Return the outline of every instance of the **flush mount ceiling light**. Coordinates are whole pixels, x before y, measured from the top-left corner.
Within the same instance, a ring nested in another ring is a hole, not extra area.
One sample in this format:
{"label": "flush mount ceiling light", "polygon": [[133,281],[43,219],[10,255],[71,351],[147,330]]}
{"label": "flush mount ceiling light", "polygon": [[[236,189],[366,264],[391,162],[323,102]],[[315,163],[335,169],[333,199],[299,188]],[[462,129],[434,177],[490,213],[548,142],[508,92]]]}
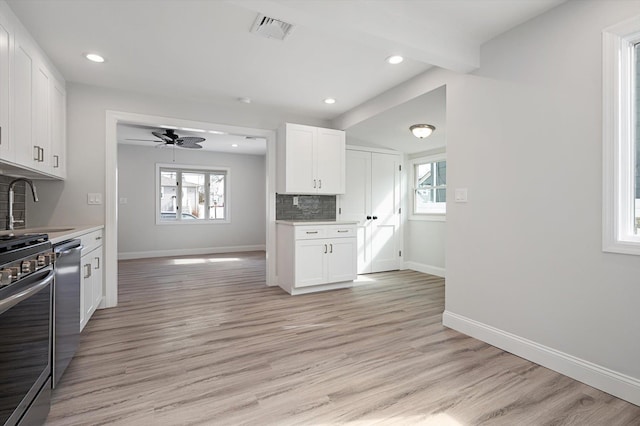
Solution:
{"label": "flush mount ceiling light", "polygon": [[410,126],[410,130],[413,135],[418,138],[422,139],[426,138],[432,134],[435,129],[436,128],[432,125],[426,124],[417,124]]}
{"label": "flush mount ceiling light", "polygon": [[105,62],[105,58],[100,55],[93,53],[88,53],[84,54],[84,57],[89,60],[96,63],[101,63]]}
{"label": "flush mount ceiling light", "polygon": [[389,56],[386,60],[388,63],[393,65],[400,64],[404,59],[402,56],[398,55],[392,55],[394,56]]}
{"label": "flush mount ceiling light", "polygon": [[336,103],[336,99],[332,98],[326,98],[325,100],[324,98],[324,103],[327,104],[334,104]]}

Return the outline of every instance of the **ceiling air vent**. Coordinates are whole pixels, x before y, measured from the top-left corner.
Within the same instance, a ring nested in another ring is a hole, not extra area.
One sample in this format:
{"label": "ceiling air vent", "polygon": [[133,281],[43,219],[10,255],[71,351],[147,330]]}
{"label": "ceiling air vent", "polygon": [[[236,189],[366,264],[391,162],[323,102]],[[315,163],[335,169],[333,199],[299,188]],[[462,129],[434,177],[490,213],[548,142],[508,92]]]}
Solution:
{"label": "ceiling air vent", "polygon": [[289,23],[265,16],[259,13],[251,29],[252,32],[267,38],[271,38],[279,40],[283,40],[294,30],[294,25]]}

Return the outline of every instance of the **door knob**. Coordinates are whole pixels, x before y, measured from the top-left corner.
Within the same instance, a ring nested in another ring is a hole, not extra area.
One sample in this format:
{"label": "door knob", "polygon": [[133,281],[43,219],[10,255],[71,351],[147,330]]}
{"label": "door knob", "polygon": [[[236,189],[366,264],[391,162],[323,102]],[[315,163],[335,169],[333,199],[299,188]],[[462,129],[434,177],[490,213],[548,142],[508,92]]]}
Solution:
{"label": "door knob", "polygon": [[374,219],[372,220],[376,220],[379,218],[376,216],[371,217]]}
{"label": "door knob", "polygon": [[371,220],[373,218],[370,216],[366,216],[367,221],[368,220]]}

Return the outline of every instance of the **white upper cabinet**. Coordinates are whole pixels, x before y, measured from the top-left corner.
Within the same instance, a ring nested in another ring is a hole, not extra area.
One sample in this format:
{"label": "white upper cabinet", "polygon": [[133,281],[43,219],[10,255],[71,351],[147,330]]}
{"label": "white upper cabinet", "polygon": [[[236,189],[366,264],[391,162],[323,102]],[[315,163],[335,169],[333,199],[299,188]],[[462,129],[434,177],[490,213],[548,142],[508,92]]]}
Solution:
{"label": "white upper cabinet", "polygon": [[287,123],[278,130],[277,149],[277,192],[295,194],[343,194],[345,189],[345,135],[344,131]]}
{"label": "white upper cabinet", "polygon": [[15,170],[18,174],[39,178],[65,178],[66,174],[65,156],[66,148],[66,92],[63,80],[56,78],[57,73],[49,63],[45,56],[12,12],[0,3],[0,122],[1,129],[0,142],[0,162],[4,163],[3,168]]}
{"label": "white upper cabinet", "polygon": [[0,15],[0,157],[5,158],[11,158],[10,136],[9,132],[10,128],[9,124],[10,118],[9,114],[10,106],[10,83],[11,57],[12,37],[11,32],[8,27],[8,23],[4,17]]}

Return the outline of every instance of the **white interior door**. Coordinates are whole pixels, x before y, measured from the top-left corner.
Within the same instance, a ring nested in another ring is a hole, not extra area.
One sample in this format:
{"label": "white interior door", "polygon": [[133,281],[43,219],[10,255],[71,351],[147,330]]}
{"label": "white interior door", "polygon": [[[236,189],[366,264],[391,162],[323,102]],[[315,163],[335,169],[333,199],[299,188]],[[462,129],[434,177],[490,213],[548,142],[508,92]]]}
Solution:
{"label": "white interior door", "polygon": [[399,242],[399,205],[400,201],[399,190],[400,173],[399,168],[399,157],[396,155],[376,153],[371,153],[371,235],[370,239],[371,259],[371,272],[376,272],[399,269],[400,265]]}
{"label": "white interior door", "polygon": [[362,151],[346,150],[346,190],[344,195],[338,196],[338,200],[341,220],[357,221],[357,274],[371,273],[371,252],[369,243],[370,239],[371,221],[365,218],[371,215],[371,153]]}

